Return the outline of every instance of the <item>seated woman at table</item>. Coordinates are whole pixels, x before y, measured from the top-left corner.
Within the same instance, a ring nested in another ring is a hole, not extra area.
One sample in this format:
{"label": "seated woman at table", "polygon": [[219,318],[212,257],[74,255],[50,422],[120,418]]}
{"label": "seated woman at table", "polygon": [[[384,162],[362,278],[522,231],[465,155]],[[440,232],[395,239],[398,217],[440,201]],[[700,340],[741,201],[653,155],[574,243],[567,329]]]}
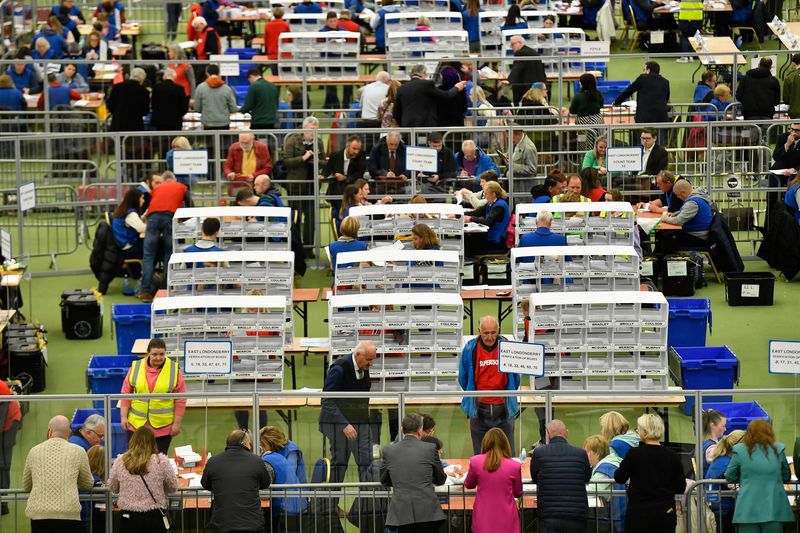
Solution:
{"label": "seated woman at table", "polygon": [[0,107],[6,110],[19,111],[27,108],[27,103],[22,92],[15,87],[11,78],[8,74],[0,75]]}
{"label": "seated woman at table", "polygon": [[550,107],[547,98],[547,85],[543,82],[535,82],[529,90],[524,94],[522,99],[519,103],[518,116],[518,122],[523,125],[550,125],[558,123],[559,119],[558,112],[555,108]]}
{"label": "seated woman at table", "polygon": [[290,470],[296,477],[298,483],[306,483],[307,479],[303,454],[296,443],[288,439],[281,429],[273,426],[266,426],[261,429],[260,434],[260,443],[263,451],[269,450],[284,457],[289,466]]}
{"label": "seated woman at table", "polygon": [[143,236],[147,227],[141,216],[144,203],[144,194],[137,188],[131,188],[126,193],[119,205],[114,210],[111,216],[111,224],[112,232],[117,243],[121,248],[124,259],[143,259]]}
{"label": "seated woman at table", "polygon": [[594,202],[599,202],[604,200],[606,192],[602,185],[599,173],[597,169],[590,167],[582,169],[580,173],[582,190],[580,194],[590,199]]}
{"label": "seated woman at table", "polygon": [[[47,24],[39,33],[35,35],[33,40],[35,48],[32,55],[34,59],[61,59],[67,50],[67,43],[64,37],[64,29],[56,16],[49,16]],[[40,49],[39,40],[43,38],[47,41],[49,47]],[[37,52],[42,56],[37,58]]]}
{"label": "seated woman at table", "polygon": [[411,230],[412,240],[413,246],[415,250],[437,250],[441,249],[438,237],[428,225],[420,223],[413,226]]}
{"label": "seated woman at table", "polygon": [[730,87],[725,84],[718,84],[713,91],[713,97],[710,102],[715,107],[715,112],[706,114],[703,118],[706,121],[727,120],[726,110],[732,101],[732,95]]}
{"label": "seated woman at table", "polygon": [[77,66],[74,64],[66,64],[62,72],[58,74],[57,79],[62,86],[72,89],[79,93],[85,93],[89,92],[89,86],[87,82],[81,74],[77,72]]}
{"label": "seated woman at table", "polygon": [[45,37],[41,36],[34,41],[34,47],[31,53],[32,59],[42,60],[59,59],[61,56],[56,57],[56,54],[49,41]]}
{"label": "seated woman at table", "polygon": [[606,152],[608,144],[607,140],[605,136],[599,136],[595,142],[594,148],[586,152],[583,159],[582,168],[593,168],[597,169],[599,175],[603,176],[608,172],[605,166]]}
{"label": "seated woman at table", "polygon": [[497,531],[520,531],[519,514],[515,499],[522,496],[522,487],[521,464],[511,457],[511,448],[506,434],[500,429],[495,427],[486,432],[481,443],[481,454],[473,456],[469,461],[469,469],[463,485],[468,489],[478,488],[473,508],[472,525],[472,533],[491,533]]}
{"label": "seated woman at table", "polygon": [[[47,76],[49,86],[47,90],[50,111],[57,106],[70,106],[72,101],[81,99],[81,95],[73,89],[63,86],[58,81],[58,76],[54,73],[49,73]],[[45,100],[45,92],[43,91],[39,96],[37,103],[37,107],[44,108]]]}
{"label": "seated woman at table", "polygon": [[469,258],[477,255],[507,252],[506,241],[507,230],[510,218],[510,211],[507,201],[507,194],[498,182],[488,182],[484,190],[487,203],[477,209],[465,212],[464,223],[474,222],[488,226],[488,230],[484,232],[469,233],[466,237],[466,254]]}
{"label": "seated woman at table", "polygon": [[358,240],[358,233],[360,229],[360,223],[356,217],[348,216],[343,219],[340,228],[338,240],[329,244],[329,250],[331,262],[331,269],[335,275],[336,269],[336,258],[338,253],[356,251],[363,251],[367,249],[367,242]]}
{"label": "seated woman at table", "polygon": [[[592,471],[592,476],[587,487],[587,492],[589,496],[597,495],[598,492],[614,490],[625,490],[625,486],[614,482],[614,475],[622,459],[618,456],[611,453],[608,442],[602,435],[593,435],[586,438],[583,444],[583,448],[587,454]],[[603,505],[596,510],[599,528],[598,530],[612,533],[622,531],[625,512],[625,498],[621,496],[610,497],[601,495]]]}
{"label": "seated woman at table", "polygon": [[[7,73],[10,77],[15,87],[24,94],[35,94],[41,91],[42,87],[41,77],[32,64],[20,63],[14,63],[12,67],[7,70]],[[25,59],[20,54],[19,59]]]}

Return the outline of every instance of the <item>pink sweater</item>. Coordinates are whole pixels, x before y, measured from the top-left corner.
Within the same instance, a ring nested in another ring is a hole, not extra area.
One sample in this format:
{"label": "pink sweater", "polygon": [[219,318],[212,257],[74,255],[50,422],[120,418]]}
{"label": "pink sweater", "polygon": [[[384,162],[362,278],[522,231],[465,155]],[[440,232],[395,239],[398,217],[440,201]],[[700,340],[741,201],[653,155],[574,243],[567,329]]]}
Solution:
{"label": "pink sweater", "polygon": [[[149,391],[152,392],[161,369],[157,368],[152,368],[145,363],[146,373],[146,377]],[[168,436],[171,432],[171,424],[162,428],[153,428],[147,421],[146,426],[152,429],[156,437]],[[175,414],[178,416],[183,416],[186,408],[186,399],[175,399]],[[121,394],[130,394],[135,392],[133,388],[130,384],[130,373],[131,369],[122,384]],[[180,370],[178,373],[177,385],[173,392],[180,393],[186,392],[186,387],[183,376],[183,374]],[[121,400],[119,405],[130,408],[131,400]]]}
{"label": "pink sweater", "polygon": [[477,494],[473,508],[472,533],[489,533],[511,531],[519,531],[519,514],[514,498],[522,496],[521,464],[513,459],[503,459],[499,469],[490,473],[483,467],[487,455],[483,454],[474,456],[470,459],[469,470],[464,482],[464,486],[469,489],[477,487]]}
{"label": "pink sweater", "polygon": [[[153,496],[148,493],[147,488],[139,475],[133,475],[126,469],[123,463],[124,453],[114,461],[108,483],[110,490],[119,495],[118,504],[119,508],[126,511],[143,512],[152,510],[159,507],[166,508],[168,504],[167,495],[176,491],[178,483],[176,474],[166,457],[161,454],[152,454],[147,465],[148,472],[144,477]],[[158,504],[153,500],[154,496]]]}

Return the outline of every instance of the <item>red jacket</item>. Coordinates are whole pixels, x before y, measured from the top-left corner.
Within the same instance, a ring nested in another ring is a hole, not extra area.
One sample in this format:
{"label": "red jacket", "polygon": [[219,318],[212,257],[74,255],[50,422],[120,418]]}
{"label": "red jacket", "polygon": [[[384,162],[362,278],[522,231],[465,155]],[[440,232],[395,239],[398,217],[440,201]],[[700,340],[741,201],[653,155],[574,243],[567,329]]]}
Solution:
{"label": "red jacket", "polygon": [[264,41],[268,59],[273,60],[278,59],[278,53],[279,47],[278,45],[280,33],[291,32],[290,26],[284,19],[273,19],[265,25]]}
{"label": "red jacket", "polygon": [[149,205],[147,213],[150,214],[158,212],[169,212],[173,214],[183,205],[188,188],[183,184],[176,181],[166,181],[151,191],[151,201]]}
{"label": "red jacket", "polygon": [[[271,157],[268,148],[265,144],[258,141],[254,141],[254,147],[256,158],[256,168],[253,177],[263,174],[271,175],[273,166]],[[238,141],[230,146],[223,169],[224,176],[234,173],[241,176],[242,168],[243,151]]]}
{"label": "red jacket", "polygon": [[196,52],[198,60],[209,60],[209,55],[221,53],[221,44],[219,36],[215,30],[209,26],[204,29],[204,31],[196,37],[198,40],[196,48]]}

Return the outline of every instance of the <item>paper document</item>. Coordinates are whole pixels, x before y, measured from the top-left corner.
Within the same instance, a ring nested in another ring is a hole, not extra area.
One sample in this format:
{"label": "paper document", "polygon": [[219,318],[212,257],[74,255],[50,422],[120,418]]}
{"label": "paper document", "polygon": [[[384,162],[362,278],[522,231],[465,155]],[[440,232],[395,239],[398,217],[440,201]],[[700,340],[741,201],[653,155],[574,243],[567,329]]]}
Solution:
{"label": "paper document", "polygon": [[471,222],[464,225],[464,233],[483,233],[488,232],[489,227],[485,225]]}
{"label": "paper document", "polygon": [[794,169],[774,169],[769,172],[775,175],[787,175],[787,170],[789,174],[796,174],[798,170]]}
{"label": "paper document", "polygon": [[303,347],[323,347],[329,344],[329,337],[323,337],[321,338],[300,338],[300,345]]}
{"label": "paper document", "polygon": [[645,233],[650,234],[656,227],[660,221],[660,219],[650,218],[640,218],[636,220],[638,224],[642,229]]}

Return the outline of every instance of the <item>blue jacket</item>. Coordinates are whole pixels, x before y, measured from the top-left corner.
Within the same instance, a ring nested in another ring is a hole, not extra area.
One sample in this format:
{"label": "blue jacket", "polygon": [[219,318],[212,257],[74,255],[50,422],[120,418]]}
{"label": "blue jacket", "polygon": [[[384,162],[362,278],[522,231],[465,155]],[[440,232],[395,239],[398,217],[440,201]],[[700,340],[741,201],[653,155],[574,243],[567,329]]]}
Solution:
{"label": "blue jacket", "polygon": [[462,16],[462,24],[464,29],[468,34],[468,42],[480,42],[480,32],[479,17],[478,15],[474,16],[470,15],[467,9],[465,9],[461,12]]}
{"label": "blue jacket", "polygon": [[225,250],[215,245],[207,246],[209,247],[201,247],[196,243],[186,247],[183,251],[185,253],[213,252],[220,252]]}
{"label": "blue jacket", "polygon": [[707,471],[709,467],[709,463],[706,460],[706,454],[707,450],[711,447],[716,446],[717,442],[712,439],[708,438],[703,441],[701,448],[702,450],[702,466],[703,478],[707,477]]}
{"label": "blue jacket", "polygon": [[[458,378],[459,384],[464,391],[477,391],[475,383],[475,370],[474,363],[479,337],[476,337],[468,342],[463,349],[459,361],[459,374]],[[470,418],[477,418],[477,397],[464,397],[461,402],[461,410]],[[512,396],[505,397],[508,417],[513,418],[518,414],[519,410],[517,398]],[[521,378],[520,374],[514,373],[507,373],[508,380],[506,390],[518,390]]]}
{"label": "blue jacket", "polygon": [[49,109],[54,109],[57,105],[70,106],[72,101],[71,94],[72,89],[66,86],[61,86],[55,87],[51,86],[48,87]]}
{"label": "blue jacket", "polygon": [[[123,248],[128,245],[132,245],[136,244],[139,238],[138,232],[133,228],[125,224],[125,217],[112,217],[111,222],[112,233],[116,241],[122,249]],[[135,212],[135,209],[129,209],[127,213]]]}
{"label": "blue jacket", "polygon": [[[716,514],[729,515],[732,511],[735,504],[733,497],[720,497],[719,493],[713,491],[721,490],[725,490],[726,487],[718,484],[712,484],[709,488],[706,498],[712,510]],[[715,458],[709,466],[704,478],[709,479],[724,479],[726,470],[732,458],[724,455]]]}
{"label": "blue jacket", "polygon": [[68,442],[79,446],[88,452],[91,447],[91,445],[76,431],[69,437]]}
{"label": "blue jacket", "polygon": [[[64,38],[49,27],[45,27],[40,33],[35,35],[33,39],[33,46],[32,55],[33,59],[61,59],[67,51],[67,44]],[[44,58],[40,57],[35,48],[35,41],[41,37],[46,39],[50,45],[50,49]]]}
{"label": "blue jacket", "polygon": [[331,264],[334,275],[336,270],[336,258],[339,253],[344,252],[363,251],[367,249],[367,243],[363,241],[355,240],[349,241],[335,241],[329,244],[329,249],[332,265]]}
{"label": "blue jacket", "polygon": [[591,478],[592,470],[586,453],[583,449],[572,446],[562,437],[553,437],[547,445],[536,448],[532,454],[530,468],[532,481],[537,484],[538,492],[537,498],[538,506],[537,513],[540,518],[560,518],[569,517],[574,520],[586,520],[588,516],[588,503],[586,485]]}
{"label": "blue jacket", "polygon": [[[275,478],[273,484],[280,485],[300,483],[294,470],[283,454],[277,453],[266,453],[262,455],[262,459],[273,467],[275,474]],[[271,497],[272,507],[272,515],[277,516],[284,514],[297,515],[304,511],[308,508],[308,502],[305,498],[295,497],[284,498],[280,497]],[[288,492],[299,492],[301,489],[284,489]]]}
{"label": "blue jacket", "polygon": [[296,443],[290,440],[285,447],[276,453],[278,453],[286,458],[289,464],[295,471],[299,483],[307,483],[306,469],[302,452],[299,448]]}
{"label": "blue jacket", "polygon": [[[614,526],[613,530],[622,533],[624,530],[624,524],[627,504],[627,500],[625,496],[613,496],[610,513],[608,511],[609,506],[607,502],[604,507],[605,512],[599,513],[601,522],[607,522],[611,520]],[[614,474],[618,468],[618,465],[608,462],[600,462],[596,466],[594,471],[601,473],[609,478],[613,483],[611,486],[613,490],[618,490],[625,491],[626,488],[624,484],[613,482],[614,478]]]}
{"label": "blue jacket", "polygon": [[22,74],[18,75],[12,65],[8,70],[7,73],[11,78],[16,88],[21,91],[26,88],[30,89],[30,93],[36,93],[40,84],[38,78],[38,77],[31,64],[26,64]]}
{"label": "blue jacket", "polygon": [[539,227],[534,232],[521,235],[519,242],[518,247],[556,246],[566,246],[567,244],[566,236],[564,235],[552,233],[549,228]]}
{"label": "blue jacket", "polygon": [[22,92],[15,88],[7,88],[3,89],[0,89],[0,106],[12,110],[16,110],[18,111],[27,108],[27,104]]}
{"label": "blue jacket", "polygon": [[323,11],[321,5],[316,2],[309,3],[301,3],[297,4],[294,8],[294,14],[321,14]]}
{"label": "blue jacket", "polygon": [[385,49],[386,44],[385,25],[385,17],[387,13],[397,13],[398,9],[392,5],[390,5],[379,9],[377,13],[378,19],[378,24],[374,29],[376,48],[381,49]]}
{"label": "blue jacket", "polygon": [[733,8],[733,12],[731,22],[734,24],[749,23],[753,14],[753,2],[750,0],[744,0],[739,8],[736,2],[732,2]]}
{"label": "blue jacket", "polygon": [[705,97],[714,90],[706,84],[701,82],[697,84],[694,91],[694,95],[693,99],[694,103],[702,103],[705,101]]}
{"label": "blue jacket", "polygon": [[500,209],[504,211],[502,218],[497,222],[493,223],[489,228],[487,235],[487,241],[494,243],[505,243],[511,214],[510,213],[510,209],[506,200],[499,198],[492,205],[487,204],[486,215],[487,219],[493,209]]}
{"label": "blue jacket", "polygon": [[797,183],[788,189],[785,195],[784,202],[787,207],[791,210],[798,224],[800,224],[800,206],[798,205],[797,198],[796,194],[800,188],[800,183]]}
{"label": "blue jacket", "polygon": [[690,196],[685,203],[694,202],[698,205],[698,211],[694,217],[682,226],[683,230],[689,233],[707,231],[710,229],[713,217],[713,213],[710,204],[703,199],[695,196]]}
{"label": "blue jacket", "polygon": [[217,10],[222,3],[218,0],[207,0],[204,2],[202,2],[202,15],[205,19],[208,25],[215,28],[218,23],[219,18],[219,14]]}
{"label": "blue jacket", "polygon": [[[124,4],[116,0],[113,4],[113,10],[108,15],[107,21],[109,25],[108,40],[112,40],[116,38],[121,30],[121,17],[125,10]],[[101,2],[98,6],[98,12],[106,12]],[[213,27],[217,23],[212,24],[208,21],[208,17],[205,14],[205,6],[203,7],[204,15],[209,25]],[[214,10],[217,20],[219,15]],[[218,5],[220,2],[214,2]]]}
{"label": "blue jacket", "polygon": [[[480,183],[479,176],[484,172],[488,170],[493,170],[500,176],[500,172],[493,159],[480,148],[476,148],[477,165],[475,171],[475,176],[476,190],[479,190]],[[456,153],[457,174],[463,170],[463,155],[460,151]]]}

